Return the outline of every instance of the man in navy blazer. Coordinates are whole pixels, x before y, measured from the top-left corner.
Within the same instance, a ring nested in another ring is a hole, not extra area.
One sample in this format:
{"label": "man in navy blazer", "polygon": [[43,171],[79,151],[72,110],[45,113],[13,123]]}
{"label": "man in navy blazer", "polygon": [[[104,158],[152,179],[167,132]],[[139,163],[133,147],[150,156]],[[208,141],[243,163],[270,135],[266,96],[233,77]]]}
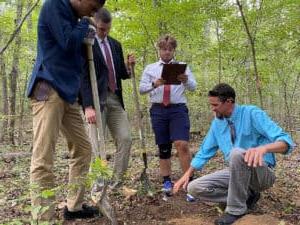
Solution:
{"label": "man in navy blazer", "polygon": [[30,172],[30,181],[33,188],[31,197],[33,209],[42,207],[38,214],[32,213],[34,220],[50,222],[51,225],[55,219],[54,195],[47,198],[42,197],[42,190],[48,190],[54,188],[53,162],[56,142],[60,130],[64,134],[67,139],[69,150],[70,159],[69,168],[69,184],[71,188],[68,194],[67,201],[67,205],[64,210],[64,218],[68,220],[70,219],[94,217],[98,212],[95,208],[83,204],[84,190],[84,178],[88,171],[91,155],[91,146],[88,138],[85,132],[84,125],[80,112],[80,107],[76,102],[80,87],[80,77],[82,76],[84,57],[83,50],[83,45],[84,39],[92,34],[90,27],[91,20],[86,16],[90,16],[105,4],[105,0],[46,0],[41,9],[38,24],[38,38],[37,55],[36,62],[30,80],[27,94],[31,99],[33,114],[33,148]]}
{"label": "man in navy blazer", "polygon": [[[121,80],[130,78],[130,64],[134,64],[135,60],[133,55],[128,56],[127,68],[124,61],[123,51],[120,43],[108,35],[111,27],[112,18],[110,13],[106,8],[101,8],[94,16],[97,33],[95,43],[93,47],[94,61],[96,73],[103,123],[104,127],[108,127],[115,141],[116,147],[116,152],[114,156],[114,171],[115,181],[114,186],[118,186],[122,183],[122,178],[128,166],[131,144],[132,141],[130,131],[130,125],[128,120],[128,116],[124,108],[124,104],[122,96],[122,85]],[[86,119],[89,124],[96,122],[96,114],[93,102],[91,85],[89,75],[87,72],[83,78],[81,84],[81,91],[82,103]]]}

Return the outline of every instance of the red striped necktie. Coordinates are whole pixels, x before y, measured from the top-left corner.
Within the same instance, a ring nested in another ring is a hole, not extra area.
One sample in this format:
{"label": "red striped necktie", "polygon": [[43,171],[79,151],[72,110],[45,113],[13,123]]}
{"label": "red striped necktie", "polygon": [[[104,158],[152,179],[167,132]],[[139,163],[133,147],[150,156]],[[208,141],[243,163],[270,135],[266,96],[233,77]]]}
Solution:
{"label": "red striped necktie", "polygon": [[162,102],[164,106],[168,106],[170,103],[171,86],[172,85],[164,85],[163,98],[163,102]]}
{"label": "red striped necktie", "polygon": [[[161,103],[165,106],[168,106],[170,103],[171,89],[171,85],[164,85],[163,98],[163,102]],[[169,63],[171,64],[175,64],[178,62],[174,61],[172,62]]]}
{"label": "red striped necktie", "polygon": [[108,79],[109,77],[109,83],[108,81],[109,89],[114,93],[116,89],[115,75],[114,77],[114,75],[113,64],[111,56],[106,42],[103,40],[102,42],[104,49],[105,54],[106,62],[108,68],[109,74]]}

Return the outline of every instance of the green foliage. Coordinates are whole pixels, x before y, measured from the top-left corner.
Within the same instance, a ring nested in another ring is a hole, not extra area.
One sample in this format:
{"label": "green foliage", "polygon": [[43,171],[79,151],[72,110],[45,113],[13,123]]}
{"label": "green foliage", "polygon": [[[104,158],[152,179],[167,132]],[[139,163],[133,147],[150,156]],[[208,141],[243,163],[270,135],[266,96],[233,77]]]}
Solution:
{"label": "green foliage", "polygon": [[[116,1],[107,1],[106,6],[113,14],[113,23],[111,34],[123,44],[124,54],[134,52],[137,58],[136,71],[137,77],[140,77],[145,66],[157,60],[158,56],[156,46],[156,41],[161,34],[169,33],[176,37],[178,44],[176,56],[177,60],[184,61],[190,65],[198,83],[197,91],[193,93],[188,93],[189,103],[191,114],[207,114],[208,110],[205,97],[208,89],[219,81],[231,83],[239,91],[238,98],[240,102],[257,104],[257,99],[250,45],[235,1],[221,0],[214,1],[206,0],[201,1],[177,0],[120,0]],[[295,88],[299,82],[298,77],[300,65],[299,30],[300,15],[299,10],[299,4],[297,0],[279,0],[275,1],[242,1],[243,8],[250,31],[255,41],[258,71],[261,80],[264,100],[268,102],[267,108],[272,108],[271,102],[276,101],[279,109],[288,109],[296,113],[300,110],[293,107],[298,103],[297,98],[300,94]],[[20,62],[20,73],[18,77],[19,89],[17,95],[18,99],[23,98],[28,78],[32,68],[36,53],[37,22],[40,6],[38,6],[21,29],[22,42]],[[0,1],[0,46],[4,45],[15,28],[16,1]],[[124,82],[124,94],[127,112],[132,116],[134,109],[131,82]],[[11,68],[13,43],[5,54],[6,74],[10,72]],[[148,109],[148,100],[146,96],[141,96],[142,108]],[[23,1],[23,16],[33,1]],[[196,118],[197,123],[192,123],[192,130],[200,130],[202,126]],[[286,102],[280,101],[282,94],[287,96]],[[25,107],[27,114],[29,110],[26,100]]]}
{"label": "green foliage", "polygon": [[18,219],[14,219],[13,221],[6,223],[2,224],[5,225],[23,225],[23,222]]}
{"label": "green foliage", "polygon": [[90,189],[94,182],[95,182],[99,179],[110,180],[112,177],[113,172],[112,171],[108,166],[106,162],[100,158],[98,157],[96,157],[94,161],[91,164],[90,170],[87,177],[86,182],[87,187],[89,187]]}
{"label": "green foliage", "polygon": [[[39,215],[44,213],[45,212],[49,209],[49,206],[44,206],[46,207],[40,206],[34,206],[36,207],[32,207],[31,212],[33,216],[33,217],[37,218]],[[36,224],[45,224],[45,225],[49,223],[40,223],[37,221],[32,221]]]}
{"label": "green foliage", "polygon": [[41,193],[41,197],[47,199],[51,197],[55,196],[55,191],[53,190],[43,190]]}

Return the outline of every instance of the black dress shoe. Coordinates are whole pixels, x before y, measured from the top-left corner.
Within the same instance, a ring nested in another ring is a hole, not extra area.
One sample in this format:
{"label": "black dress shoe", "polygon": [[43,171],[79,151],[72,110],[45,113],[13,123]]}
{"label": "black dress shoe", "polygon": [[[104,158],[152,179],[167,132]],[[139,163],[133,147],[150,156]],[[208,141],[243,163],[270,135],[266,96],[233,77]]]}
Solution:
{"label": "black dress shoe", "polygon": [[260,198],[261,196],[260,192],[257,192],[250,190],[250,193],[248,198],[246,202],[247,206],[247,208],[252,210],[253,209]]}
{"label": "black dress shoe", "polygon": [[73,212],[69,211],[67,207],[64,208],[64,210],[63,215],[65,220],[83,219],[90,218],[98,217],[102,216],[97,208],[93,206],[89,206],[83,203],[82,210],[77,211]]}
{"label": "black dress shoe", "polygon": [[219,218],[214,221],[214,224],[217,225],[228,225],[232,224],[237,220],[244,216],[244,214],[240,215],[234,215],[227,213],[226,213]]}

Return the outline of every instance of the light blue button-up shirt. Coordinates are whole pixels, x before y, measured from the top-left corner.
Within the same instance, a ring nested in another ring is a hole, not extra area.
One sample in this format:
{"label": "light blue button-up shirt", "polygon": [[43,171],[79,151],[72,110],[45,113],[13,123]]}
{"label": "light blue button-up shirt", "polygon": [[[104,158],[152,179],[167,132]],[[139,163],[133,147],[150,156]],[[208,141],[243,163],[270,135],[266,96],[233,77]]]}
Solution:
{"label": "light blue button-up shirt", "polygon": [[[249,105],[240,105],[235,104],[234,110],[230,118],[227,118],[232,121],[235,127],[236,139],[232,145],[229,125],[227,120],[215,118],[212,122],[211,127],[197,153],[191,162],[191,166],[195,169],[200,170],[207,162],[210,159],[215,155],[219,148],[224,155],[225,161],[229,160],[230,151],[234,148],[241,148],[247,150],[246,149],[260,146],[278,141],[283,141],[288,144],[288,149],[287,153],[291,152],[295,145],[292,140],[291,137],[268,116],[265,111],[255,106]],[[276,163],[275,154],[273,153],[266,153],[264,156],[264,161],[270,166],[274,167]]]}
{"label": "light blue button-up shirt", "polygon": [[[153,88],[152,83],[156,81],[157,79],[161,78],[162,71],[164,62],[160,59],[158,62],[151,64],[147,66],[146,67],[142,75],[142,76],[139,89],[141,94],[144,94],[149,93],[150,95],[150,102],[153,103],[162,103],[163,99],[164,85],[162,85],[156,88]],[[196,88],[196,82],[194,77],[189,67],[187,66],[185,73],[187,75],[188,79],[186,83],[178,85],[171,85],[171,89],[170,102],[171,104],[186,103],[188,103],[187,102],[185,95],[184,96],[185,90],[194,91]],[[175,60],[171,60],[172,63]],[[178,62],[181,63],[183,62]]]}

